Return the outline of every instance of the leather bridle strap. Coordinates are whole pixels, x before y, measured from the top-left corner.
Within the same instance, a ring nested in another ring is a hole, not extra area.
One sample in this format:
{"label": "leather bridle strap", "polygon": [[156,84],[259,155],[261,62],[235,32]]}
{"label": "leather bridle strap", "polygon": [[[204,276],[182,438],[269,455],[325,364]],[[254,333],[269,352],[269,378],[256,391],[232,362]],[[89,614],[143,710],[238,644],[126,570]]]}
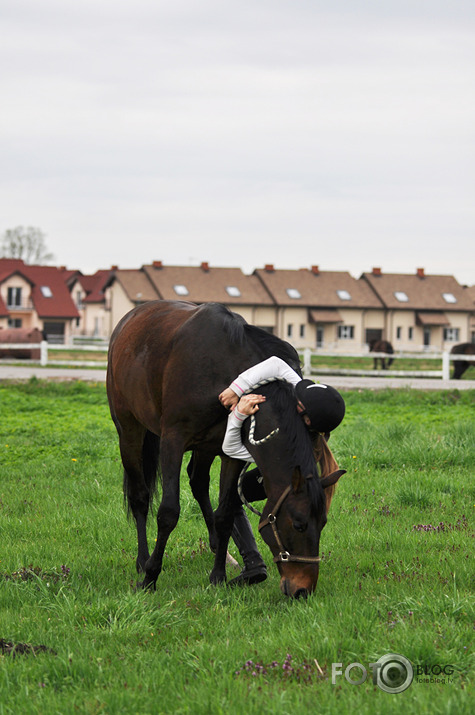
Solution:
{"label": "leather bridle strap", "polygon": [[261,521],[258,526],[259,531],[267,525],[271,526],[280,553],[272,560],[276,563],[293,561],[291,562],[316,563],[322,559],[319,557],[314,557],[298,556],[290,554],[284,547],[279,535],[276,523],[277,514],[284,501],[289,494],[293,486],[289,485],[283,492],[270,514]]}

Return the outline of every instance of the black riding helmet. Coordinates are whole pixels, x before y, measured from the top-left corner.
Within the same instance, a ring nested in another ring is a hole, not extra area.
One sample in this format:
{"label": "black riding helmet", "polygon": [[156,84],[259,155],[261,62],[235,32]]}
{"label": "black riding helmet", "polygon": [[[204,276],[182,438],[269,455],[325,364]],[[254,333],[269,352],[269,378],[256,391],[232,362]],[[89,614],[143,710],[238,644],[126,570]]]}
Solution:
{"label": "black riding helmet", "polygon": [[328,385],[320,383],[316,383],[308,379],[304,379],[297,383],[295,387],[297,396],[304,408],[304,412],[310,419],[312,429],[318,432],[327,433],[335,429],[342,422],[345,412],[345,404],[343,399],[339,392],[334,388]]}

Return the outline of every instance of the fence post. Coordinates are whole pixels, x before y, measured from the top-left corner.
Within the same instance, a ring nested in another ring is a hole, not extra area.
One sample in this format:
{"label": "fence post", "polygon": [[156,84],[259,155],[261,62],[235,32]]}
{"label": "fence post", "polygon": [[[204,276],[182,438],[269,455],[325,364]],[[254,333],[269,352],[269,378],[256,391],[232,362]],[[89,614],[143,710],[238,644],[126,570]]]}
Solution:
{"label": "fence post", "polygon": [[304,363],[303,368],[303,372],[304,376],[312,374],[311,373],[311,352],[310,348],[304,348],[303,353]]}
{"label": "fence post", "polygon": [[46,366],[48,361],[48,345],[47,341],[41,341],[40,354],[40,363],[42,366]]}
{"label": "fence post", "polygon": [[444,351],[442,355],[442,379],[445,380],[449,380],[450,378],[450,364],[449,353],[448,351]]}

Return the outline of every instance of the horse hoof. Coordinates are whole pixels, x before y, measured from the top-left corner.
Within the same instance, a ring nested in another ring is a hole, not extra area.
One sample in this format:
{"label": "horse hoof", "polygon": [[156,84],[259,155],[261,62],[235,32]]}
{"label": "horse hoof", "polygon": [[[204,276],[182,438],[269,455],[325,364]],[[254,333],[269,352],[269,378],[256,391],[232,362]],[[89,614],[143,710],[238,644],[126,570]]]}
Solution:
{"label": "horse hoof", "polygon": [[216,572],[212,571],[209,578],[210,578],[210,582],[212,585],[216,585],[225,584],[226,582],[226,575],[221,572]]}
{"label": "horse hoof", "polygon": [[141,589],[144,590],[155,591],[156,589],[156,579],[155,579],[145,576],[144,580],[143,581],[138,583],[138,587],[140,585]]}

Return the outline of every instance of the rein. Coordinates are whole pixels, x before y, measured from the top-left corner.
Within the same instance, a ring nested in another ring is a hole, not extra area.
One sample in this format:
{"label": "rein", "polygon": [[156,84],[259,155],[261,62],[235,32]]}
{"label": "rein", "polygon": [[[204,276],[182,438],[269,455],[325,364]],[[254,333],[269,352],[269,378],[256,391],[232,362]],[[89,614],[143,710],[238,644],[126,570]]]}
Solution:
{"label": "rein", "polygon": [[[320,557],[312,557],[293,555],[288,552],[284,547],[277,526],[277,515],[283,503],[290,493],[292,488],[290,483],[284,490],[270,513],[259,522],[258,529],[259,531],[267,525],[271,526],[280,553],[272,559],[275,563],[284,562],[317,563],[321,561]],[[244,476],[251,462],[247,461],[245,464],[239,476],[237,485],[238,493],[243,504],[248,507],[251,511],[261,517],[263,516],[261,512],[256,509],[248,502],[244,496],[242,487]],[[249,440],[252,445],[257,446],[265,443],[274,437],[278,433],[280,428],[278,427],[261,440],[254,440],[255,424],[255,416],[251,414],[251,425],[249,433]],[[285,381],[279,377],[275,377],[261,381],[247,390],[245,394],[252,392],[255,388],[277,380]],[[310,474],[307,479],[314,478]]]}

